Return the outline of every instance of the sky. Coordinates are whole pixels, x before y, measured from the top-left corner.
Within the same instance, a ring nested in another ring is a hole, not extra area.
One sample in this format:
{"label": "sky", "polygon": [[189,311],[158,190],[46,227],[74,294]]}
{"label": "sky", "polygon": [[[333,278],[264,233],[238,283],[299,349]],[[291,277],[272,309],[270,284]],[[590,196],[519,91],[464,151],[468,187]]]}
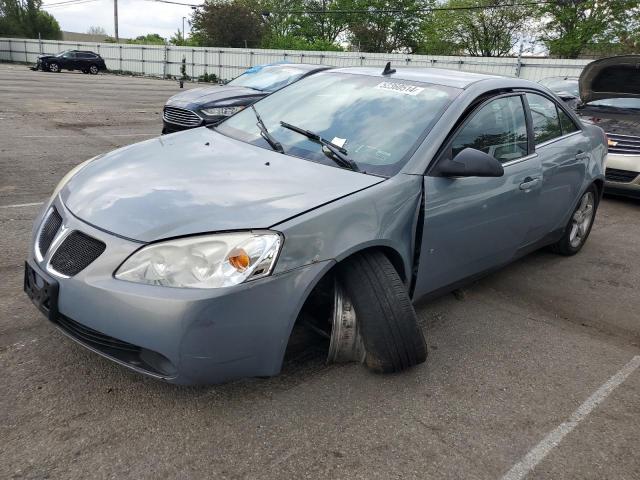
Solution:
{"label": "sky", "polygon": [[[187,35],[189,31],[188,20],[192,13],[191,7],[156,2],[151,0],[118,0],[119,36],[123,38],[132,38],[150,33],[157,33],[166,38],[176,33],[178,29],[182,29],[182,16],[188,17],[185,24]],[[43,0],[43,9],[53,15],[59,23],[62,30],[75,32],[86,33],[90,26],[99,26],[104,28],[109,35],[114,35],[113,0],[94,0],[84,3],[54,6],[46,6],[68,0]],[[193,4],[202,4],[205,0],[171,0],[177,2]]]}

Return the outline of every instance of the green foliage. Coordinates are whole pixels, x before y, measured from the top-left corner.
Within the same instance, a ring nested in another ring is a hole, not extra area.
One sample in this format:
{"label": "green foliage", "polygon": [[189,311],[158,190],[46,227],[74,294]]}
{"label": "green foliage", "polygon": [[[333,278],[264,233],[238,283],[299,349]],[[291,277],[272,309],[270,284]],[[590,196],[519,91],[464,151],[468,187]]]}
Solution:
{"label": "green foliage", "polygon": [[189,78],[186,72],[186,57],[183,56],[182,60],[181,61],[180,71],[181,73],[181,79],[186,80],[190,79]]}
{"label": "green foliage", "polygon": [[193,34],[183,39],[183,35],[182,31],[178,28],[177,32],[172,35],[169,40],[169,44],[177,46],[204,46]]}
{"label": "green foliage", "polygon": [[263,41],[262,47],[270,49],[299,50],[322,51],[343,51],[342,47],[326,40],[318,39],[310,41],[303,37],[289,35],[287,36],[271,37],[271,36],[264,38]]}
{"label": "green foliage", "polygon": [[0,0],[0,36],[8,36],[30,38],[38,38],[39,33],[43,39],[60,39],[62,36],[60,28],[58,23],[53,16],[46,12],[41,10],[42,0]]}
{"label": "green foliage", "polygon": [[206,72],[204,74],[199,77],[198,78],[198,82],[214,83],[218,83],[219,81],[218,77],[214,74],[210,74]]}
{"label": "green foliage", "polygon": [[129,40],[127,43],[134,44],[159,45],[166,45],[167,43],[166,39],[155,33],[139,36],[134,39]]}
{"label": "green foliage", "polygon": [[542,29],[539,38],[548,48],[551,55],[567,58],[576,58],[586,50],[593,49],[593,44],[607,44],[627,41],[632,45],[637,42],[640,36],[638,0],[563,0],[556,3],[543,5],[540,10],[544,17],[548,19]]}
{"label": "green foliage", "polygon": [[419,46],[421,34],[420,29],[424,14],[422,10],[435,4],[435,0],[399,0],[392,2],[385,0],[354,0],[352,9],[359,10],[376,9],[374,10],[398,9],[402,12],[387,13],[383,12],[363,14],[363,13],[352,14],[348,16],[349,28],[349,39],[351,44],[359,50],[367,52],[401,52],[412,53]]}
{"label": "green foliage", "polygon": [[450,10],[434,11],[426,17],[422,25],[422,41],[416,52],[427,54],[483,56],[487,57],[508,55],[512,53],[515,45],[528,30],[535,12],[534,8],[530,6],[509,7],[493,9],[463,9],[467,7],[514,3],[510,0],[450,0],[438,6],[453,8]]}
{"label": "green foliage", "polygon": [[203,46],[234,47],[257,47],[261,45],[264,29],[263,21],[260,14],[243,1],[239,0],[226,1],[222,0],[210,0],[194,12],[191,22],[195,40]]}

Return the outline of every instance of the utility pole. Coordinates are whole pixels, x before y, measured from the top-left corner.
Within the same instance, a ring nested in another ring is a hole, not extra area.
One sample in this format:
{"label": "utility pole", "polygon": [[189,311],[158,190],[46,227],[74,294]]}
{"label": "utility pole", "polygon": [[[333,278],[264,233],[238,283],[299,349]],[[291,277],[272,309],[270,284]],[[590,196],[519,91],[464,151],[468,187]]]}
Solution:
{"label": "utility pole", "polygon": [[325,38],[325,18],[326,4],[326,0],[322,0],[322,14],[321,29],[321,33],[322,39],[324,42]]}
{"label": "utility pole", "polygon": [[183,16],[182,19],[182,43],[184,47],[185,41],[185,21],[186,17]]}
{"label": "utility pole", "polygon": [[118,28],[118,9],[117,0],[114,0],[114,34],[116,43],[120,42],[119,41]]}

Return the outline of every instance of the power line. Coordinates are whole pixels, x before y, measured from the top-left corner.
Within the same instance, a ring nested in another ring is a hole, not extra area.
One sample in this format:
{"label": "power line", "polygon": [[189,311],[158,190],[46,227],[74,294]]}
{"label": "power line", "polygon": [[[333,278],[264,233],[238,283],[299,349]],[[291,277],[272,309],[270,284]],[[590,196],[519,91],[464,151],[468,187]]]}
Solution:
{"label": "power line", "polygon": [[[515,7],[536,6],[548,4],[557,4],[559,0],[542,0],[535,2],[514,3],[506,4],[482,5],[465,6],[443,7],[427,7],[411,9],[363,9],[341,10],[307,10],[267,11],[263,14],[323,14],[369,14],[402,13],[410,13],[444,11],[478,10],[506,8]],[[166,1],[164,0],[152,0],[155,1]]]}
{"label": "power line", "polygon": [[[447,7],[426,7],[414,9],[362,9],[340,10],[332,10],[328,9],[322,10],[276,10],[262,12],[267,16],[271,14],[318,14],[322,15],[329,14],[361,14],[394,13],[411,13],[420,12],[443,11],[475,10],[530,6],[536,6],[548,4],[558,4],[560,0],[542,0],[535,2],[530,2],[503,4],[467,6]],[[145,0],[159,3],[163,3],[194,7],[201,7],[205,4],[198,4],[184,3],[171,0]]]}
{"label": "power line", "polygon": [[68,1],[59,2],[48,4],[44,4],[43,3],[42,8],[56,8],[60,7],[71,6],[79,4],[94,2],[100,0],[66,0]]}

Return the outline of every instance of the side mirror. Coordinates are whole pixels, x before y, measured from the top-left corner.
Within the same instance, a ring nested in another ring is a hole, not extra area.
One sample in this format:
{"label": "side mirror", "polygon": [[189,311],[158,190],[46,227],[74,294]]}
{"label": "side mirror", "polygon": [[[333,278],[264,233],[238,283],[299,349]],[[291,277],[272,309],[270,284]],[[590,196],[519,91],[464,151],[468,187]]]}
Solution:
{"label": "side mirror", "polygon": [[452,177],[500,177],[504,175],[504,170],[502,164],[492,156],[481,151],[471,148],[465,148],[457,154],[454,158],[441,161],[437,167],[437,171],[441,176]]}

